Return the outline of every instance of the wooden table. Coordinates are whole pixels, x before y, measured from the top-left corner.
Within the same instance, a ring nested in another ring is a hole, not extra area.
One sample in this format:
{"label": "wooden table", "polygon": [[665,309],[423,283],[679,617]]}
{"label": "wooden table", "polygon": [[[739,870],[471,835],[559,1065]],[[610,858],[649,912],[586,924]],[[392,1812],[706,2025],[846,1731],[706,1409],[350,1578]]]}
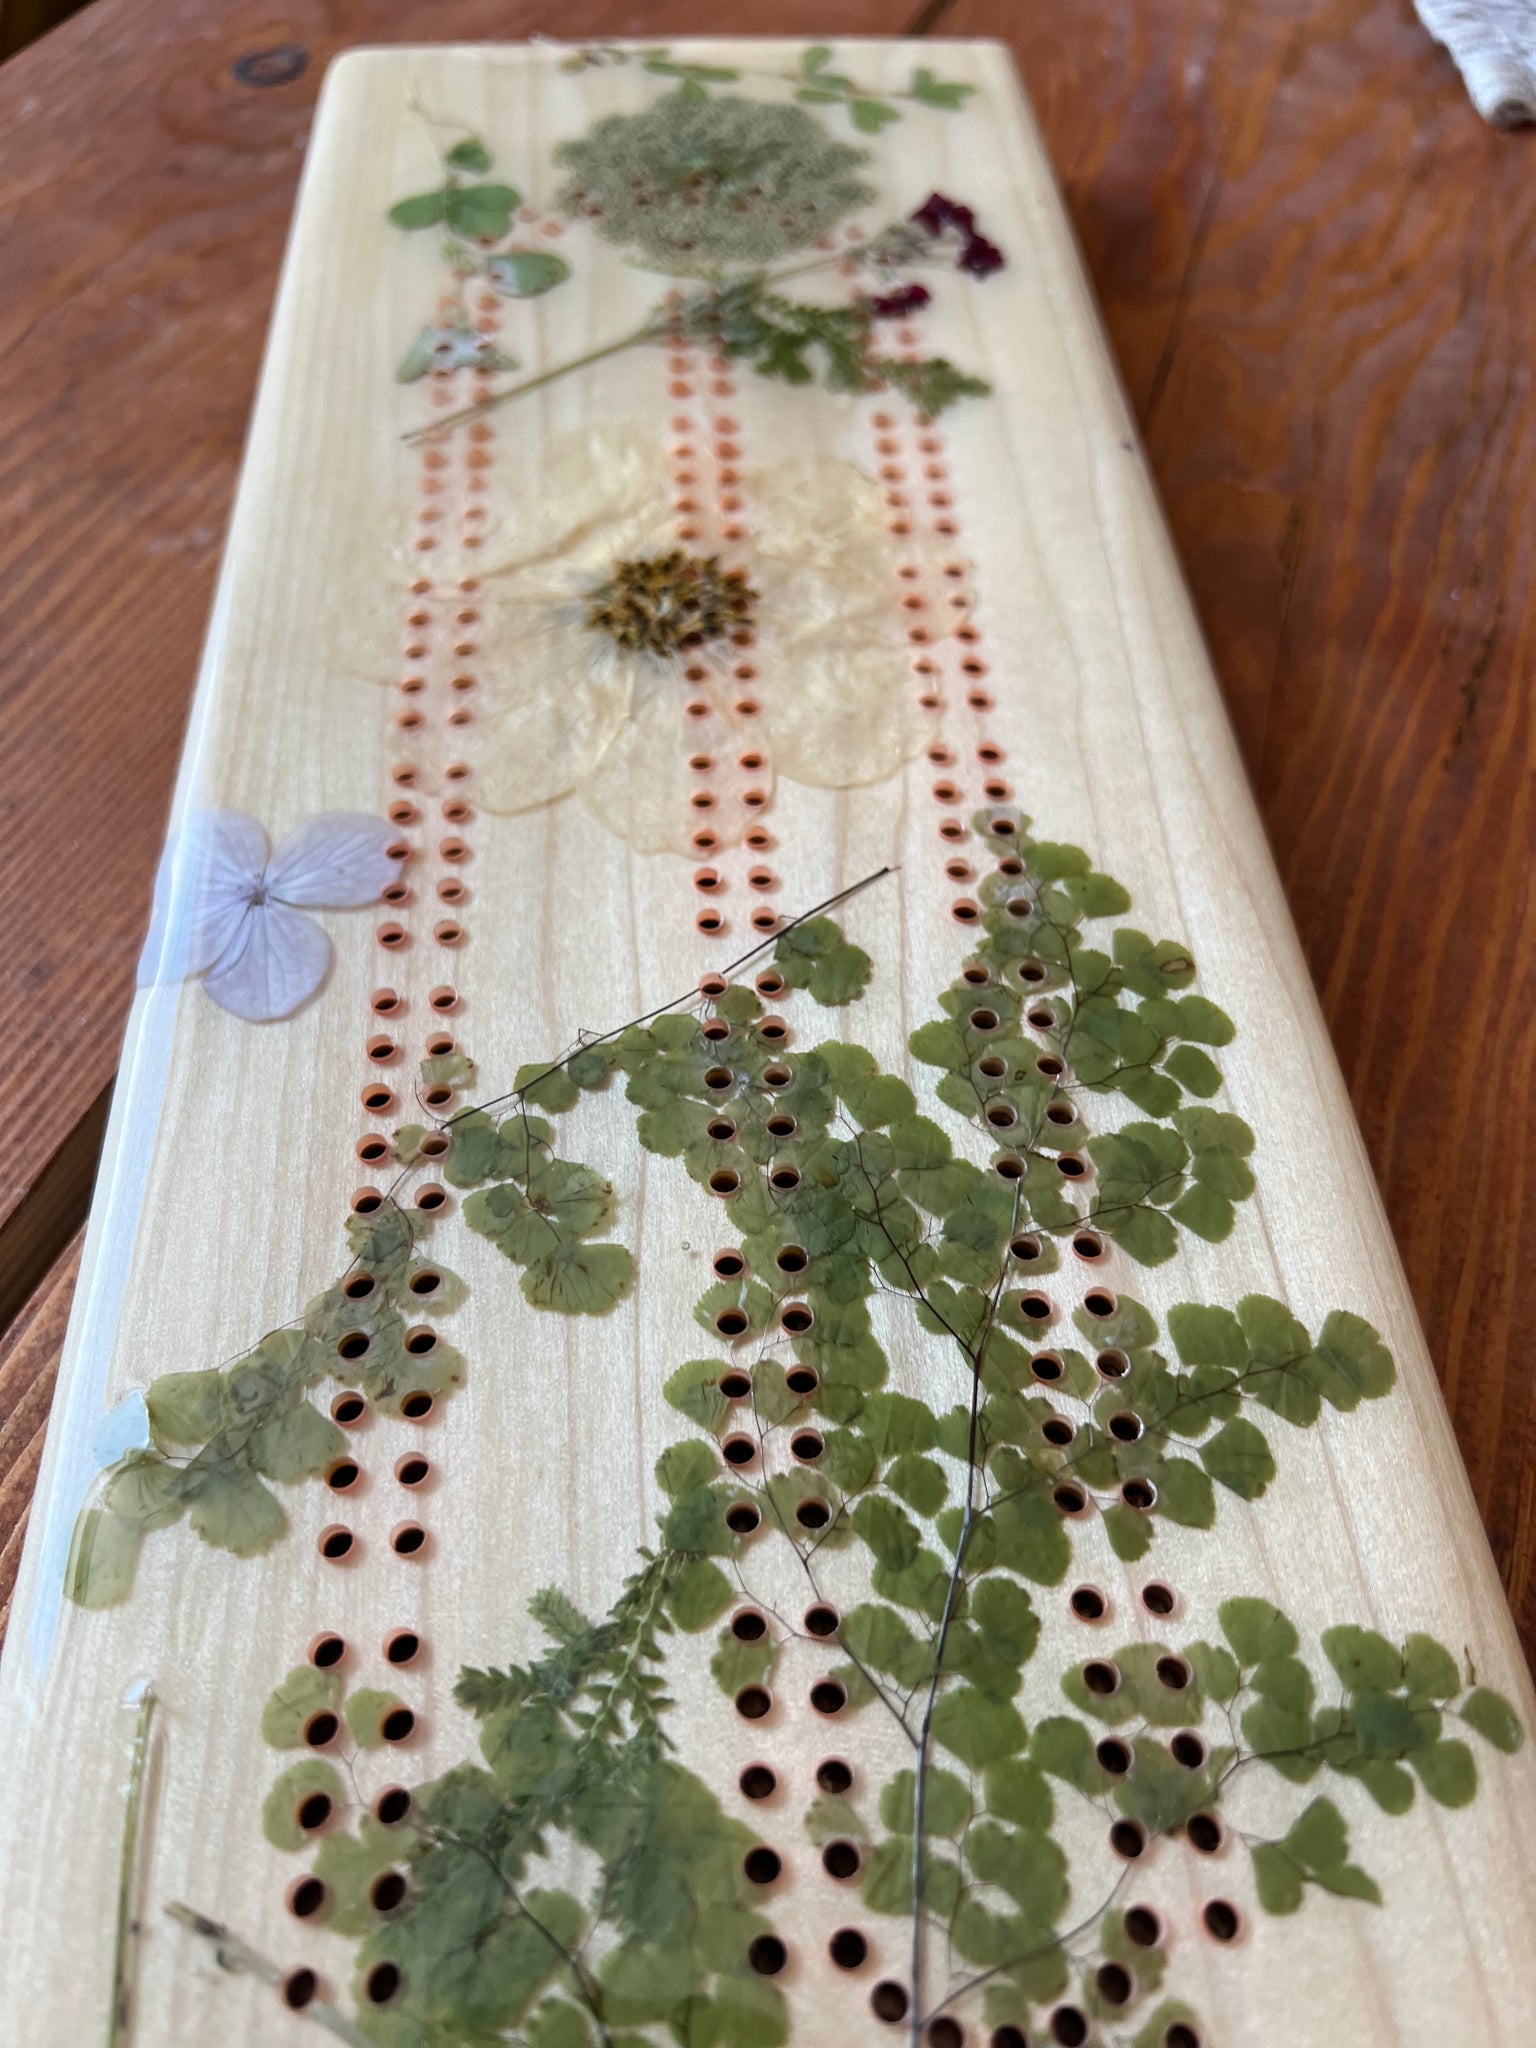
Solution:
{"label": "wooden table", "polygon": [[[1536,1386],[1521,1341],[1536,1320],[1536,1144],[1535,694],[1536,284],[1536,141],[1489,133],[1402,0],[1285,0],[1237,11],[1211,0],[1080,0],[1072,9],[962,0],[736,0],[727,25],[739,33],[1004,35],[1014,46],[1069,203],[1205,626],[1517,1619],[1536,1651]],[[573,0],[553,11],[522,0],[295,0],[283,13],[233,0],[101,0],[0,70],[0,204],[7,289],[0,303],[0,810],[7,854],[0,872],[0,1119],[8,1138],[0,1195],[0,1586],[8,1604],[184,719],[310,112],[326,60],[354,42],[525,37],[549,24],[571,39],[720,31],[722,10],[699,0]]]}

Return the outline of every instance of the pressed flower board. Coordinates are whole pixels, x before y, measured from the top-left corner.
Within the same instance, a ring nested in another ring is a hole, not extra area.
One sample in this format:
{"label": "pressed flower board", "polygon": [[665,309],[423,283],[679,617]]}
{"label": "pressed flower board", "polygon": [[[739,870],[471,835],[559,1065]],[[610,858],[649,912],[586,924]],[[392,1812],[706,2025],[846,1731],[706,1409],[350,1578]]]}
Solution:
{"label": "pressed flower board", "polygon": [[1531,1692],[1329,1047],[1055,193],[1005,55],[988,46],[921,42],[360,52],[332,70],[316,130],[201,681],[1,1683],[9,1731],[0,1820],[5,1995],[39,2042],[484,2044],[1071,2043],[1518,2042],[1532,2001]]}

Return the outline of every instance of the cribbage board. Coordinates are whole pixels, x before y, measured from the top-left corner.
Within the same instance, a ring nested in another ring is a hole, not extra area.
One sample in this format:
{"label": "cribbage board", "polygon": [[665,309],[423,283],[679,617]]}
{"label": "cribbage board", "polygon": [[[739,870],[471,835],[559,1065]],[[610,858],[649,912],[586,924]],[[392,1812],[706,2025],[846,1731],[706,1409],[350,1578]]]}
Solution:
{"label": "cribbage board", "polygon": [[0,1853],[4,2004],[38,2048],[277,2048],[321,2034],[378,2048],[775,2048],[778,2042],[1150,2048],[1522,2043],[1536,2004],[1530,1687],[1324,1028],[1043,153],[1001,49],[930,42],[364,50],[332,68],[315,131],[194,710],[4,1665]]}

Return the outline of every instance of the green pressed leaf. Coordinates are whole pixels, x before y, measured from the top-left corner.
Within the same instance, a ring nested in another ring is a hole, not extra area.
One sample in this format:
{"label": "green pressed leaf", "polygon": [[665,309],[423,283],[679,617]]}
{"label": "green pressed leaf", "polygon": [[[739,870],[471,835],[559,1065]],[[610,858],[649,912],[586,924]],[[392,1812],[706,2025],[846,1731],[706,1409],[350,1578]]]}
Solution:
{"label": "green pressed leaf", "polygon": [[707,1558],[694,1558],[683,1564],[672,1578],[667,1601],[668,1611],[675,1624],[686,1632],[697,1632],[708,1626],[721,1614],[734,1598],[734,1589],[724,1573]]}
{"label": "green pressed leaf", "polygon": [[303,1846],[308,1837],[298,1818],[299,1810],[305,1801],[316,1794],[324,1795],[336,1806],[342,1805],[344,1796],[341,1779],[333,1766],[320,1758],[311,1758],[294,1765],[274,1783],[263,1805],[263,1831],[268,1841],[279,1850],[295,1851]]}
{"label": "green pressed leaf", "polygon": [[[1049,1828],[1054,1814],[1054,1799],[1040,1763],[1023,1758],[1008,1758],[987,1768],[984,1780],[985,1809],[997,1818],[1031,1830],[1043,1831]],[[1041,1723],[1035,1730],[1037,1741],[1043,1728],[1058,1724]]]}
{"label": "green pressed leaf", "polygon": [[711,1659],[710,1670],[718,1686],[731,1699],[746,1686],[762,1683],[772,1670],[776,1654],[776,1644],[768,1632],[752,1641],[738,1639],[728,1626],[720,1632],[717,1648]]}
{"label": "green pressed leaf", "polygon": [[1303,1901],[1305,1880],[1303,1872],[1279,1843],[1257,1846],[1252,1853],[1252,1865],[1258,1902],[1265,1911],[1281,1917],[1298,1911]]}
{"label": "green pressed leaf", "polygon": [[520,202],[520,193],[505,184],[489,183],[480,185],[449,188],[443,196],[443,217],[453,231],[469,239],[498,239],[507,232],[512,211]]}
{"label": "green pressed leaf", "polygon": [[1018,1754],[1027,1740],[1025,1724],[1013,1706],[987,1697],[968,1684],[940,1694],[931,1717],[932,1737],[974,1770]]}
{"label": "green pressed leaf", "polygon": [[564,282],[571,274],[570,264],[553,252],[538,250],[511,250],[494,255],[487,262],[486,273],[494,288],[505,297],[528,298],[542,295]]}
{"label": "green pressed leaf", "polygon": [[305,1727],[316,1713],[335,1709],[341,1696],[343,1680],[337,1669],[322,1670],[309,1662],[293,1669],[265,1703],[260,1724],[262,1739],[274,1748],[293,1748],[302,1744]]}
{"label": "green pressed leaf", "polygon": [[1434,1639],[1423,1632],[1408,1635],[1404,1647],[1404,1683],[1409,1694],[1442,1700],[1450,1698],[1461,1690],[1461,1677],[1454,1656]]}
{"label": "green pressed leaf", "polygon": [[1221,1307],[1181,1304],[1167,1310],[1166,1324],[1181,1359],[1187,1365],[1213,1364],[1237,1370],[1246,1366],[1249,1360],[1249,1347],[1238,1318],[1229,1310]]}
{"label": "green pressed leaf", "polygon": [[1478,1686],[1466,1698],[1459,1710],[1462,1718],[1479,1734],[1497,1749],[1507,1754],[1516,1754],[1524,1741],[1524,1731],[1510,1703],[1497,1690]]}
{"label": "green pressed leaf", "polygon": [[1477,1768],[1472,1752],[1466,1744],[1454,1738],[1446,1738],[1415,1750],[1409,1756],[1408,1761],[1429,1794],[1439,1805],[1455,1808],[1470,1804],[1477,1792]]}
{"label": "green pressed leaf", "polygon": [[287,1521],[276,1499],[254,1474],[232,1465],[201,1464],[206,1452],[181,1475],[189,1521],[200,1537],[211,1545],[245,1558],[263,1551],[282,1534]]}
{"label": "green pressed leaf", "polygon": [[520,1279],[521,1291],[534,1307],[555,1309],[565,1313],[597,1315],[609,1311],[627,1291],[633,1276],[633,1259],[627,1248],[614,1244],[567,1243],[530,1264]]}
{"label": "green pressed leaf", "polygon": [[383,1746],[385,1738],[381,1727],[387,1716],[402,1704],[395,1694],[376,1689],[362,1688],[352,1693],[346,1698],[343,1711],[351,1737],[360,1749],[371,1749]]}
{"label": "green pressed leaf", "polygon": [[346,1436],[333,1420],[323,1415],[308,1401],[301,1401],[291,1411],[253,1432],[248,1453],[252,1467],[266,1478],[288,1484],[318,1474],[339,1457],[346,1447]]}
{"label": "green pressed leaf", "polygon": [[1218,1618],[1223,1632],[1241,1664],[1246,1667],[1260,1664],[1268,1660],[1295,1656],[1299,1640],[1294,1627],[1279,1609],[1267,1601],[1252,1597],[1238,1597],[1223,1602],[1218,1610]]}
{"label": "green pressed leaf", "polygon": [[963,82],[942,82],[926,66],[914,70],[908,96],[916,101],[931,107],[948,110],[959,109],[976,88]]}
{"label": "green pressed leaf", "polygon": [[174,1444],[203,1444],[218,1428],[222,1419],[224,1378],[220,1371],[213,1369],[162,1375],[151,1383],[145,1394],[145,1404],[152,1431],[158,1441]]}
{"label": "green pressed leaf", "polygon": [[721,1359],[702,1359],[688,1362],[678,1367],[665,1382],[663,1392],[668,1403],[702,1427],[713,1432],[721,1427],[730,1411],[730,1403],[719,1391],[718,1383],[722,1367]]}
{"label": "green pressed leaf", "polygon": [[697,1439],[686,1439],[667,1448],[656,1461],[655,1475],[664,1492],[674,1498],[711,1483],[719,1474],[720,1468],[717,1453],[713,1447]]}
{"label": "green pressed leaf", "polygon": [[1168,1213],[1180,1224],[1205,1241],[1220,1242],[1230,1234],[1236,1219],[1233,1204],[1224,1193],[1218,1193],[1209,1185],[1197,1184],[1189,1187],[1171,1204]]}
{"label": "green pressed leaf", "polygon": [[1241,1417],[1227,1423],[1210,1442],[1200,1445],[1198,1456],[1211,1478],[1245,1500],[1253,1500],[1261,1497],[1275,1474],[1275,1464],[1266,1438],[1254,1424]]}
{"label": "green pressed leaf", "polygon": [[492,162],[491,152],[479,138],[471,135],[465,137],[451,147],[446,153],[446,162],[455,169],[478,174],[490,170]]}
{"label": "green pressed leaf", "polygon": [[[970,1791],[962,1779],[939,1766],[931,1764],[925,1769],[924,1813],[923,1822],[924,1832],[953,1836],[968,1824],[974,1808]],[[891,1832],[911,1836],[916,1828],[916,1776],[912,1770],[901,1771],[881,1789],[879,1809],[882,1822]]]}
{"label": "green pressed leaf", "polygon": [[1352,1626],[1341,1626],[1322,1631],[1321,1642],[1325,1653],[1344,1684],[1352,1692],[1391,1692],[1403,1683],[1403,1659],[1398,1650],[1385,1638],[1374,1631]]}
{"label": "green pressed leaf", "polygon": [[390,208],[388,218],[396,225],[409,231],[436,225],[445,218],[446,194],[442,189],[405,198]]}
{"label": "green pressed leaf", "polygon": [[1222,1082],[1221,1073],[1209,1056],[1192,1045],[1181,1045],[1168,1055],[1163,1070],[1189,1092],[1201,1097],[1209,1097],[1218,1091]]}
{"label": "green pressed leaf", "polygon": [[1434,1734],[1401,1698],[1366,1692],[1355,1697],[1354,1726],[1361,1756],[1396,1758],[1423,1747]]}

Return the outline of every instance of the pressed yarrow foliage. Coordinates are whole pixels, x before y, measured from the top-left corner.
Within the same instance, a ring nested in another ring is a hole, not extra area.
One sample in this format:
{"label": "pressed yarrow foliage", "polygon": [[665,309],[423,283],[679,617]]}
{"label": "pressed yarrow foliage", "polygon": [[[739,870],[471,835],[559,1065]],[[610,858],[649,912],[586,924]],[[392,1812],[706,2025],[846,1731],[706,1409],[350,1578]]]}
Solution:
{"label": "pressed yarrow foliage", "polygon": [[[659,1460],[660,1527],[609,1616],[594,1623],[553,1588],[529,1603],[548,1645],[530,1664],[461,1674],[456,1695],[479,1721],[478,1753],[418,1790],[403,1818],[352,1813],[315,1853],[337,1930],[356,1941],[360,2024],[384,2048],[477,2043],[513,2032],[535,2044],[672,2039],[772,2045],[789,2037],[770,1899],[744,1873],[757,1839],[681,1761],[667,1682],[675,1635],[708,1632],[721,1705],[770,1696],[790,1629],[753,1584],[767,1545],[790,1544],[815,1601],[827,1552],[861,1557],[868,1590],[818,1638],[831,1705],[900,1726],[909,1761],[865,1796],[823,1791],[802,1813],[808,1838],[856,1876],[864,1913],[898,1924],[906,2009],[1071,2040],[1096,2022],[1142,2048],[1205,2038],[1172,1987],[1158,1920],[1124,1893],[1125,1864],[1161,1841],[1194,1857],[1229,1841],[1250,1858],[1259,1908],[1284,1917],[1328,1893],[1358,1909],[1390,1901],[1390,1872],[1370,1870],[1352,1845],[1350,1810],[1466,1805],[1488,1756],[1521,1745],[1516,1716],[1461,1657],[1423,1633],[1398,1641],[1344,1621],[1312,1647],[1269,1600],[1233,1592],[1204,1630],[1105,1644],[1081,1662],[1046,1664],[1034,1589],[1060,1586],[1096,1553],[1096,1523],[1122,1559],[1153,1551],[1163,1524],[1213,1530],[1225,1499],[1261,1501],[1296,1431],[1389,1395],[1394,1366],[1372,1327],[1341,1309],[1310,1331],[1270,1297],[1174,1306],[1162,1323],[1128,1295],[1090,1288],[1068,1331],[1040,1342],[1029,1284],[1074,1236],[1110,1236],[1143,1265],[1225,1232],[1253,1187],[1247,1127],[1210,1105],[1231,1023],[1192,987],[1189,952],[1122,923],[1127,896],[1076,848],[1033,841],[1018,812],[994,809],[975,821],[995,860],[971,957],[911,1046],[937,1112],[851,1038],[783,1050],[749,987],[730,986],[702,1013],[666,1013],[520,1076],[513,1114],[461,1116],[446,1170],[468,1193],[465,1218],[520,1265],[538,1252],[535,1196],[557,1119],[585,1093],[621,1088],[646,1151],[676,1160],[737,1234],[695,1310],[704,1341],[664,1387],[689,1429]],[[866,990],[872,963],[829,917],[783,933],[773,965],[818,1005],[848,1014]],[[267,1739],[292,1749],[317,1711],[370,1740],[389,1704],[300,1668],[267,1703]],[[272,1843],[297,1851],[314,1789],[345,1803],[335,1766],[310,1757],[279,1777],[265,1808]],[[879,1296],[923,1347],[922,1397],[895,1387],[871,1308]],[[1242,1800],[1254,1780],[1280,1795],[1284,1820],[1256,1832]],[[575,1183],[572,1244],[608,1219],[604,1200]],[[1116,1129],[1090,1129],[1097,1100],[1120,1096],[1134,1113]],[[938,1120],[949,1111],[988,1140],[985,1162]],[[745,1439],[754,1455],[735,1467],[719,1446]],[[603,1286],[559,1306],[599,1308]],[[802,1455],[763,1477],[791,1439]]]}

